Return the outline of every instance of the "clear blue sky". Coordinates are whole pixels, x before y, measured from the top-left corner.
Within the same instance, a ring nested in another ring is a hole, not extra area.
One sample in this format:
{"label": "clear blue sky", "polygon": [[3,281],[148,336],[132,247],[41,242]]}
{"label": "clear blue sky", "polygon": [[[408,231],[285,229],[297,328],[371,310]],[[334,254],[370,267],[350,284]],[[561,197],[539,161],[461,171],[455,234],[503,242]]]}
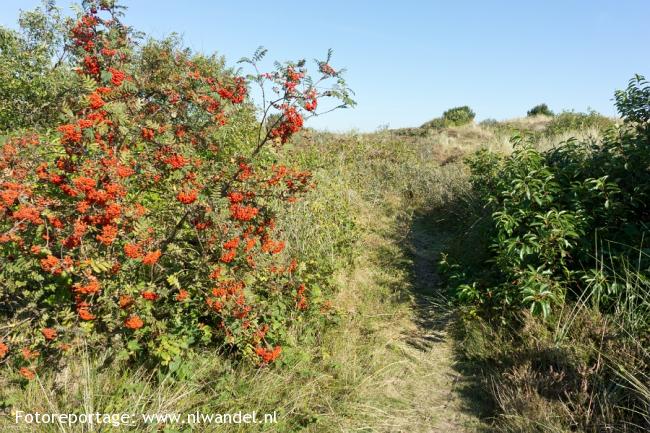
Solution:
{"label": "clear blue sky", "polygon": [[[650,75],[650,0],[618,0],[490,1],[484,0],[446,1],[406,0],[394,1],[346,0],[314,1],[122,0],[129,8],[125,22],[157,38],[174,31],[182,34],[187,45],[196,50],[222,53],[231,64],[263,45],[269,49],[269,58],[280,60],[321,57],[330,46],[335,52],[332,66],[348,68],[347,81],[356,93],[358,107],[314,119],[310,125],[323,129],[371,131],[384,124],[394,127],[415,126],[441,114],[446,108],[468,104],[476,111],[478,119],[491,118],[501,119],[520,116],[537,103],[546,102],[553,110],[572,109],[583,111],[591,108],[608,115],[616,114],[611,99],[615,89],[623,88],[634,73]],[[20,9],[31,9],[39,0],[3,0],[0,25],[14,26]],[[67,7],[71,0],[58,0],[59,5]]]}

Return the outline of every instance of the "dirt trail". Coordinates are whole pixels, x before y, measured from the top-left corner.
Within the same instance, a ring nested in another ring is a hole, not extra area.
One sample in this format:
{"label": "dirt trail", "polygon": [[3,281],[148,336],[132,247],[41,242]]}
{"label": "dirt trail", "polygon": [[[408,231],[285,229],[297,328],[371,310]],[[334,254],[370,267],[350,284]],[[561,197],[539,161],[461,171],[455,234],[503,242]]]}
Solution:
{"label": "dirt trail", "polygon": [[[400,432],[480,432],[484,426],[472,401],[472,380],[462,374],[455,359],[450,330],[453,314],[440,295],[435,261],[444,245],[445,234],[432,231],[428,226],[426,219],[416,219],[406,224],[397,217],[372,215],[365,222],[363,244],[365,248],[353,272],[346,277],[349,292],[380,295],[374,307],[383,312],[388,301],[393,305],[394,314],[366,314],[374,319],[370,338],[377,339],[378,350],[373,358],[377,363],[368,366],[367,389],[358,390],[366,403],[359,410],[365,413],[368,424],[354,428],[363,431]],[[362,300],[357,297],[356,302],[372,305],[367,299]],[[354,306],[350,304],[351,314],[355,314]]]}

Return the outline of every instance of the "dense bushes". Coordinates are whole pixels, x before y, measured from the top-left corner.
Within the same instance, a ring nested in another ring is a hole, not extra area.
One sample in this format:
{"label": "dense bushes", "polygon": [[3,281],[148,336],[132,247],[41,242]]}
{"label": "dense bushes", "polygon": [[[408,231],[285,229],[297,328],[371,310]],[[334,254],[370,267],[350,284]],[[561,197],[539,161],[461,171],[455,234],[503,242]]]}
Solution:
{"label": "dense bushes", "polygon": [[[61,115],[65,120],[54,131],[17,132],[3,139],[0,151],[0,280],[0,313],[9,330],[0,340],[0,359],[13,364],[29,380],[36,370],[81,344],[112,350],[121,358],[137,357],[165,365],[175,363],[197,346],[220,347],[227,351],[265,365],[278,357],[290,322],[321,313],[321,295],[304,283],[315,280],[296,259],[282,254],[286,244],[275,234],[276,216],[314,186],[310,173],[275,163],[274,153],[314,114],[321,97],[340,99],[342,107],[352,104],[343,80],[327,61],[318,62],[319,79],[308,78],[304,61],[278,64],[275,71],[254,75],[250,82],[267,88],[274,101],[263,107],[260,121],[248,97],[248,81],[225,67],[222,59],[192,54],[174,39],[151,41],[140,48],[134,44],[135,33],[120,23],[121,8],[110,2],[85,2],[81,17],[70,25],[66,46],[74,72],[69,80],[79,96],[66,101]],[[242,60],[255,66],[265,52],[259,49],[251,59]],[[265,130],[267,114],[279,113]]]}
{"label": "dense bushes", "polygon": [[[470,312],[496,325],[499,338],[512,339],[512,344],[496,349],[511,360],[498,363],[512,375],[520,357],[525,357],[543,374],[562,368],[557,383],[566,386],[568,380],[581,380],[588,391],[604,405],[595,412],[586,411],[582,429],[596,429],[595,420],[627,424],[649,422],[643,416],[650,398],[639,384],[650,376],[650,357],[644,349],[650,340],[650,300],[649,292],[650,256],[644,242],[650,229],[650,216],[647,205],[650,193],[650,131],[648,123],[650,86],[641,76],[631,80],[627,90],[616,92],[616,105],[626,124],[607,130],[600,142],[582,142],[572,139],[553,149],[542,152],[525,139],[515,138],[515,148],[511,156],[482,151],[467,159],[472,172],[471,181],[476,199],[484,206],[484,213],[470,223],[469,232],[480,231],[482,239],[473,249],[483,248],[482,252],[458,250],[444,257],[442,263],[457,300],[469,307]],[[517,348],[528,343],[521,328],[537,328],[536,346],[553,335],[555,358],[545,361]],[[633,372],[627,385],[607,387],[608,381],[625,382],[610,370]],[[520,319],[523,307],[542,320]],[[602,357],[612,357],[611,369],[596,361]],[[578,398],[579,389],[567,391],[567,399]],[[582,335],[589,328],[600,328],[600,337],[592,332]],[[568,356],[563,366],[558,366],[557,356]],[[573,113],[562,113],[558,118],[575,118]],[[619,343],[603,342],[605,337]],[[478,255],[481,260],[468,260]],[[610,328],[608,320],[616,325]]]}
{"label": "dense bushes", "polygon": [[553,116],[554,114],[545,103],[544,104],[540,104],[535,106],[528,111],[527,114],[528,117],[536,116],[538,115]]}
{"label": "dense bushes", "polygon": [[[540,152],[520,138],[515,139],[515,149],[511,156],[503,156],[483,151],[468,159],[474,188],[493,212],[490,218],[493,230],[491,250],[494,266],[490,266],[470,285],[461,286],[459,294],[464,300],[509,309],[515,305],[528,305],[533,311],[548,315],[553,304],[561,304],[567,295],[580,298],[587,289],[602,308],[622,295],[623,288],[613,275],[606,275],[602,269],[594,276],[597,258],[594,246],[602,253],[607,253],[613,261],[628,260],[647,233],[648,215],[646,205],[650,191],[650,180],[647,124],[634,121],[627,113],[634,112],[637,118],[647,115],[623,106],[631,94],[647,90],[644,80],[631,82],[627,92],[617,93],[617,105],[628,122],[622,129],[608,131],[601,144],[569,140],[563,145],[546,152]],[[640,264],[644,270],[648,265],[644,258]]]}
{"label": "dense bushes", "polygon": [[459,126],[465,125],[472,122],[476,116],[469,106],[460,106],[462,107],[457,107],[446,110],[440,118],[436,118],[422,125],[421,128],[425,129],[430,128],[438,129],[441,128]]}
{"label": "dense bushes", "polygon": [[465,106],[458,107],[452,108],[444,112],[442,117],[448,125],[453,126],[461,126],[472,122],[475,118],[475,114],[469,106]]}

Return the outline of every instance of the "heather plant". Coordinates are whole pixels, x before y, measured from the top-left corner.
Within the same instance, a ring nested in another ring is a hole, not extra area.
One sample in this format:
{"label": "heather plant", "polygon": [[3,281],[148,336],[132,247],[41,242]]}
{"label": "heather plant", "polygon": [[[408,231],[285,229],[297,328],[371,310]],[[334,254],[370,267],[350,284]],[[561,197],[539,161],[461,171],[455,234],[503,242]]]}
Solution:
{"label": "heather plant", "polygon": [[[197,347],[211,347],[258,364],[268,364],[279,358],[290,322],[326,313],[320,293],[306,284],[314,280],[298,257],[287,257],[281,234],[276,232],[276,216],[315,186],[310,172],[276,163],[274,156],[318,109],[318,104],[327,99],[340,101],[327,110],[351,106],[350,92],[340,73],[330,65],[331,51],[325,60],[316,62],[317,76],[310,78],[305,61],[276,63],[273,71],[260,73],[258,64],[266,53],[262,48],[241,62],[253,70],[246,78],[226,67],[222,58],[199,55],[183,48],[175,38],[138,44],[138,35],[121,22],[124,8],[110,0],[84,1],[77,20],[70,23],[64,46],[73,67],[70,80],[78,95],[62,103],[62,123],[55,128],[10,134],[2,140],[0,152],[0,254],[2,258],[0,300],[5,333],[0,337],[0,362],[10,364],[24,377],[31,380],[37,371],[87,343],[96,348],[110,348],[122,359],[138,358],[153,364],[174,366]],[[260,86],[264,98],[258,110],[248,96],[250,85]]]}

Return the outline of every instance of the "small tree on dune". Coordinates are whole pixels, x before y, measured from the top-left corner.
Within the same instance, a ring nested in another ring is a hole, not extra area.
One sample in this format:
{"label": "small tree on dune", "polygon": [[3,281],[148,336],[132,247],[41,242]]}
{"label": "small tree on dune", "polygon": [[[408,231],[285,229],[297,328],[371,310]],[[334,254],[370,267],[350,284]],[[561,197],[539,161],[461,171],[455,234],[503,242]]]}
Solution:
{"label": "small tree on dune", "polygon": [[[286,143],[316,111],[324,98],[340,101],[332,109],[354,105],[342,75],[330,65],[330,55],[317,63],[317,77],[309,77],[305,61],[280,63],[268,74],[257,71],[265,49],[242,61],[255,71],[246,78],[227,68],[219,58],[194,55],[172,38],[137,46],[135,33],[121,22],[123,8],[111,1],[83,1],[83,10],[70,29],[66,49],[75,65],[79,96],[65,102],[62,116],[65,120],[52,131],[14,134],[0,144],[0,267],[2,319],[11,331],[0,337],[0,359],[11,362],[26,379],[53,358],[57,358],[88,340],[97,347],[112,347],[121,357],[140,358],[167,364],[196,347],[218,347],[263,365],[278,358],[289,322],[299,316],[318,312],[318,300],[310,300],[310,289],[300,279],[298,261],[282,254],[285,244],[275,233],[275,216],[315,185],[309,172],[273,163],[268,148]],[[264,106],[257,112],[248,95],[251,83],[261,86]],[[265,122],[272,112],[273,124]]]}

